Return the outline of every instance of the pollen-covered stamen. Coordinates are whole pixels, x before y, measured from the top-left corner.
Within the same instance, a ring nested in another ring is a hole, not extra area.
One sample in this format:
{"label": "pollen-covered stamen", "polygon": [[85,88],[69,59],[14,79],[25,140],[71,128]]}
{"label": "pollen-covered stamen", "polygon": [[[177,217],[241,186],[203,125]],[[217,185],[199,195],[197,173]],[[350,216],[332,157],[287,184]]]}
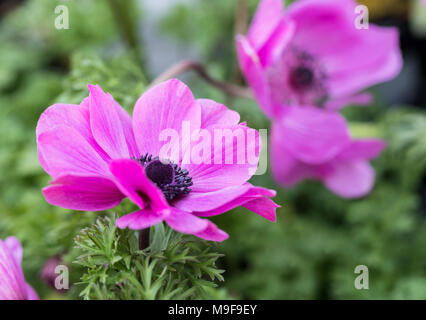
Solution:
{"label": "pollen-covered stamen", "polygon": [[162,161],[157,157],[152,157],[152,155],[147,154],[136,160],[145,167],[146,174],[150,180],[156,184],[162,191],[167,200],[171,200],[181,195],[187,194],[191,191],[190,187],[193,183],[188,171],[180,168],[179,166],[173,163]]}

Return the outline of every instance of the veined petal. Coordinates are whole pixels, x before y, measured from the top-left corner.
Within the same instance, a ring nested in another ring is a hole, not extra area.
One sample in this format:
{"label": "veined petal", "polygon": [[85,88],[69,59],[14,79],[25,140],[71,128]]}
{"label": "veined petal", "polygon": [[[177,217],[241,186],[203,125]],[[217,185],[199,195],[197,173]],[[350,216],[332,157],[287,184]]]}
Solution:
{"label": "veined petal", "polygon": [[[148,153],[156,156],[160,155],[163,146],[172,144],[170,148],[180,148],[185,149],[190,142],[182,133],[182,126],[186,124],[189,126],[189,134],[200,129],[201,121],[201,107],[194,98],[189,88],[182,82],[176,79],[172,79],[165,82],[158,84],[147,91],[140,97],[136,103],[133,114],[133,129],[140,154]],[[178,138],[174,143],[166,141],[171,130]],[[179,154],[182,155],[185,150],[180,150]],[[169,159],[175,161],[180,159]]]}
{"label": "veined petal", "polygon": [[101,177],[89,176],[63,175],[57,178],[51,182],[51,185],[43,189],[43,193],[47,202],[51,204],[73,210],[90,211],[97,211],[106,210],[114,207],[120,203],[124,196],[110,179]]}
{"label": "veined petal", "polygon": [[275,221],[275,211],[279,206],[272,201],[266,201],[275,196],[275,191],[259,187],[247,183],[238,187],[230,187],[217,191],[206,193],[192,193],[183,199],[174,204],[176,206],[192,212],[198,216],[212,216],[221,214],[239,206],[243,206],[269,220]]}
{"label": "veined petal", "polygon": [[215,224],[210,221],[208,221],[208,226],[204,230],[194,234],[196,236],[205,240],[220,242],[221,242],[229,238],[229,235],[225,232],[217,227]]}
{"label": "veined petal", "polygon": [[192,192],[203,192],[217,190],[234,185],[240,185],[246,182],[255,172],[257,168],[259,157],[261,140],[258,132],[244,125],[224,126],[216,125],[212,127],[202,129],[202,132],[206,133],[206,137],[199,137],[198,141],[193,141],[191,147],[185,155],[184,159],[188,160],[185,164],[183,161],[181,167],[188,170],[193,182]]}
{"label": "veined petal", "polygon": [[13,256],[17,265],[21,266],[22,263],[23,251],[22,247],[19,241],[16,237],[12,236],[10,236],[4,240],[4,244],[5,244],[9,251]]}
{"label": "veined petal", "polygon": [[13,255],[9,250],[8,246],[0,238],[0,300],[23,300],[27,299],[26,285],[23,273],[19,265],[17,264]]}
{"label": "veined petal", "polygon": [[108,167],[106,163],[101,157],[78,131],[68,126],[56,126],[54,129],[41,133],[38,138],[38,148],[39,154],[42,159],[41,164],[46,172],[53,177],[61,176],[65,174],[92,175],[108,176]]}
{"label": "veined petal", "polygon": [[242,204],[242,206],[258,214],[264,218],[270,221],[275,222],[276,220],[276,209],[280,207],[280,206],[270,199],[265,197],[260,197],[246,202]]}
{"label": "veined petal", "polygon": [[150,209],[141,209],[141,210],[128,214],[118,219],[116,222],[117,227],[124,228],[128,227],[129,229],[138,230],[148,228],[164,220],[167,215],[165,212],[155,212]]}
{"label": "veined petal", "polygon": [[212,210],[222,206],[247,192],[250,188],[250,184],[244,184],[239,186],[234,186],[215,191],[209,192],[192,192],[187,195],[181,199],[178,200],[173,203],[173,206],[178,208],[184,211],[193,212],[200,212]]}
{"label": "veined petal", "polygon": [[41,115],[37,124],[36,132],[37,140],[39,136],[45,132],[51,131],[60,126],[66,126],[75,129],[88,143],[105,161],[108,161],[110,158],[95,140],[91,131],[90,124],[89,108],[87,102],[87,97],[80,105],[66,104],[55,104],[46,109]]}
{"label": "veined petal", "polygon": [[231,110],[224,105],[209,99],[196,99],[201,108],[201,128],[207,128],[211,126],[218,125],[228,125],[230,126],[238,124],[240,120],[240,116],[238,112]]}
{"label": "veined petal", "polygon": [[125,134],[123,127],[122,119],[118,113],[117,104],[112,97],[104,92],[99,85],[89,85],[88,87],[90,94],[89,106],[91,130],[96,141],[110,157],[114,159],[121,158],[129,158],[130,155]]}
{"label": "veined petal", "polygon": [[180,210],[176,208],[171,208],[171,212],[169,216],[165,219],[168,225],[174,229],[179,232],[191,234],[196,234],[194,233],[200,232],[204,230],[208,227],[208,220],[199,218],[191,213]]}

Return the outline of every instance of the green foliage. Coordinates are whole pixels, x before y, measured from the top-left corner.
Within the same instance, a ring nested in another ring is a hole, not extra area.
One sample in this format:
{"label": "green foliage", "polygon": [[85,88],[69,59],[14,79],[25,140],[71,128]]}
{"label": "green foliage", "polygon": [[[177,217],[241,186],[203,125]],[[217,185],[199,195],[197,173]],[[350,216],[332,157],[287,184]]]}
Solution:
{"label": "green foliage", "polygon": [[71,63],[71,71],[67,77],[64,86],[64,90],[56,100],[59,102],[74,103],[79,103],[88,95],[87,84],[100,84],[104,91],[112,94],[115,100],[131,112],[137,98],[142,94],[146,85],[146,81],[143,73],[132,55],[126,54],[116,55],[110,58],[103,59],[95,54],[84,54],[80,53],[72,56]]}
{"label": "green foliage", "polygon": [[85,299],[141,299],[145,300],[160,299],[190,299],[213,298],[208,288],[216,287],[215,280],[223,281],[222,273],[225,271],[215,267],[216,260],[222,255],[211,251],[215,248],[212,243],[199,240],[192,236],[186,236],[175,232],[162,224],[157,225],[150,230],[151,245],[144,250],[140,250],[136,231],[118,229],[115,225],[116,217],[106,217],[97,219],[95,224],[88,228],[83,229],[75,239],[76,246],[81,250],[82,254],[77,258],[76,263],[84,267],[86,271],[82,278],[81,284],[85,286],[80,295]]}

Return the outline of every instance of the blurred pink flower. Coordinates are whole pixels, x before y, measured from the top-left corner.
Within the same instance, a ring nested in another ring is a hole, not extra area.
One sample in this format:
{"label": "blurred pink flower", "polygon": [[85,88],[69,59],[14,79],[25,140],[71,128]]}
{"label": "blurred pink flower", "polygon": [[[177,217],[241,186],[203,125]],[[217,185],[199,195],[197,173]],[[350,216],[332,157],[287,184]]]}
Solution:
{"label": "blurred pink flower", "polygon": [[25,282],[25,280],[21,265],[23,252],[21,245],[16,237],[11,236],[5,239],[4,241],[0,239],[0,300],[38,300],[38,297],[36,293],[29,284]]}
{"label": "blurred pink flower", "polygon": [[351,103],[368,104],[372,100],[368,94],[359,94],[359,91],[378,83],[390,80],[400,72],[402,65],[402,59],[399,47],[399,34],[396,28],[378,26],[370,24],[368,29],[357,29],[354,24],[357,17],[355,10],[357,3],[353,0],[300,0],[293,3],[284,12],[282,0],[262,0],[259,6],[246,36],[237,36],[237,48],[240,66],[259,103],[266,114],[272,118],[280,114],[284,106],[297,105],[308,105],[323,106],[328,109],[336,110]]}
{"label": "blurred pink flower", "polygon": [[368,160],[378,156],[387,143],[377,139],[364,139],[354,140],[350,137],[345,120],[339,113],[321,110],[314,107],[299,107],[289,109],[287,115],[273,123],[271,138],[271,151],[272,173],[275,179],[283,186],[290,187],[305,179],[321,180],[329,190],[344,198],[354,198],[363,196],[369,193],[374,185],[375,173]]}
{"label": "blurred pink flower", "polygon": [[64,263],[59,255],[55,255],[47,260],[42,269],[40,275],[41,279],[49,286],[53,289],[55,289],[59,292],[65,292],[60,290],[55,287],[55,280],[58,276],[58,275],[55,271],[58,265],[64,265]]}
{"label": "blurred pink flower", "polygon": [[[239,124],[239,114],[214,101],[194,98],[189,88],[179,80],[173,79],[150,88],[136,102],[132,119],[118,103],[98,86],[89,85],[89,96],[79,105],[56,104],[50,107],[41,115],[37,127],[37,138],[39,161],[46,172],[53,177],[52,185],[42,190],[46,199],[51,204],[75,210],[101,211],[117,206],[123,198],[128,197],[141,209],[118,219],[117,224],[119,228],[143,229],[163,221],[179,232],[188,233],[207,240],[222,241],[229,236],[209,220],[198,217],[218,215],[238,206],[243,206],[274,222],[277,204],[268,198],[275,196],[275,191],[254,186],[246,181],[254,174],[257,163],[250,163],[236,164],[237,154],[233,154],[234,163],[226,164],[206,164],[205,160],[198,164],[182,162],[183,156],[190,150],[189,143],[184,143],[182,124],[188,122],[192,134],[204,129],[210,132],[217,128],[249,130],[245,124]],[[160,134],[171,129],[178,133],[179,139],[169,142],[171,151],[180,150],[178,158],[172,164],[159,160],[160,151],[167,141],[160,141]],[[203,155],[212,161],[217,155],[224,156],[229,149],[229,143],[212,146],[211,154]],[[231,147],[232,152],[249,153],[260,146],[248,143],[242,151]]]}

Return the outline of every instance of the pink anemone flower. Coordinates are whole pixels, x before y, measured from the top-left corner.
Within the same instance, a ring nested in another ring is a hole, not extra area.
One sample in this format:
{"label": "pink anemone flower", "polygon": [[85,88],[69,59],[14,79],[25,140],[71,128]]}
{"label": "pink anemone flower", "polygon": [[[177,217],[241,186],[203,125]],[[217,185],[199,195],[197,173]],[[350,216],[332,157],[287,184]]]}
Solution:
{"label": "pink anemone flower", "polygon": [[298,0],[283,10],[283,0],[262,0],[259,6],[246,36],[241,35],[237,36],[237,48],[240,67],[264,112],[272,118],[280,114],[283,107],[293,105],[313,105],[335,110],[352,103],[361,105],[371,103],[370,94],[358,92],[373,85],[393,79],[400,71],[402,66],[402,58],[399,46],[399,33],[397,28],[381,27],[371,24],[365,29],[356,28],[356,23],[360,15],[356,9],[357,3],[353,0]]}
{"label": "pink anemone flower", "polygon": [[[188,233],[207,240],[222,241],[229,236],[209,220],[200,218],[221,214],[240,205],[271,221],[275,221],[277,205],[269,198],[275,196],[275,191],[254,186],[247,182],[254,173],[259,159],[257,154],[248,162],[248,155],[260,150],[258,139],[248,139],[252,130],[258,138],[258,132],[239,122],[239,114],[212,100],[195,99],[187,86],[178,80],[173,79],[152,87],[139,98],[134,108],[132,119],[110,94],[105,94],[99,86],[89,85],[89,96],[79,105],[54,104],[41,115],[37,127],[37,141],[40,164],[54,180],[43,191],[46,200],[51,204],[75,210],[101,211],[115,207],[127,196],[141,209],[117,219],[117,226],[121,228],[143,229],[164,221],[172,228],[183,233]],[[225,142],[211,143],[211,136],[223,128],[233,135],[237,130],[246,144],[225,137]],[[230,161],[219,161],[222,156]]]}
{"label": "pink anemone flower", "polygon": [[0,238],[0,300],[38,300],[38,296],[34,290],[25,280],[21,265],[22,261],[23,251],[18,239],[12,236],[2,240]]}
{"label": "pink anemone flower", "polygon": [[354,198],[361,197],[369,193],[374,185],[375,173],[368,161],[377,157],[386,145],[384,141],[377,139],[363,139],[355,140],[351,138],[344,118],[336,112],[325,112],[314,107],[298,107],[289,109],[288,114],[280,120],[273,123],[271,137],[271,151],[272,173],[276,180],[285,187],[290,187],[305,179],[312,179],[322,181],[329,190],[344,198]]}

